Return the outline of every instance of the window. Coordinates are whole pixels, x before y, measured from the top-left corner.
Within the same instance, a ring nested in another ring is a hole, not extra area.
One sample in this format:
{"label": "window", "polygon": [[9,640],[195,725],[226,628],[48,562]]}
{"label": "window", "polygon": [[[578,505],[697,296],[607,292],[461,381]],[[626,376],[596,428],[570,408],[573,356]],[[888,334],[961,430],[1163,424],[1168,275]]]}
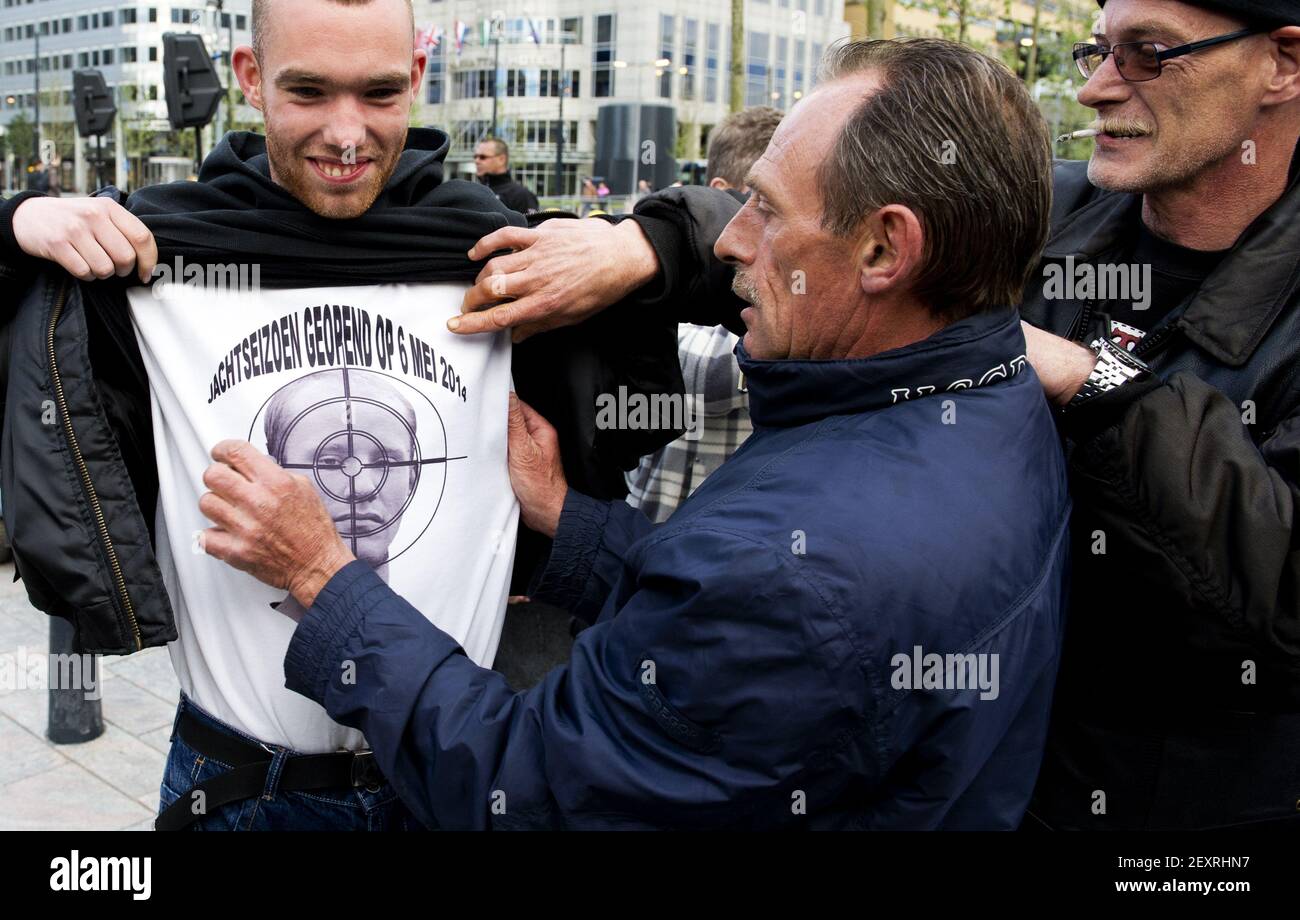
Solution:
{"label": "window", "polygon": [[82,31],[89,29],[89,17],[86,15],[79,15],[77,18],[77,30]]}
{"label": "window", "polygon": [[783,110],[787,107],[786,90],[787,57],[788,51],[788,40],[786,36],[778,36],[776,40],[776,60],[775,81],[772,93],[773,98],[770,104]]}
{"label": "window", "polygon": [[566,18],[562,20],[562,32],[568,42],[580,44],[582,41],[582,19],[578,17]]}
{"label": "window", "polygon": [[148,62],[156,62],[158,59],[158,48],[155,46],[150,46],[148,50]]}
{"label": "window", "polygon": [[684,19],[682,65],[686,72],[682,74],[680,85],[680,97],[684,100],[691,100],[695,98],[695,74],[697,62],[698,20]]}
{"label": "window", "polygon": [[99,28],[101,24],[100,17],[100,13],[92,13],[91,16],[91,28],[95,29]]}
{"label": "window", "polygon": [[770,37],[768,33],[752,31],[748,33],[746,71],[745,100],[746,106],[770,104],[770,97],[768,96],[769,50]]}
{"label": "window", "polygon": [[148,22],[153,23],[157,23],[157,12],[158,12],[156,7],[150,7],[148,10]]}
{"label": "window", "polygon": [[593,96],[600,98],[609,97],[615,95],[615,69],[613,65],[616,49],[616,19],[614,14],[603,14],[595,17],[595,28],[596,36],[593,48],[592,73],[593,83]]}
{"label": "window", "polygon": [[121,10],[121,20],[124,25],[137,23],[137,18],[138,12],[136,8],[132,7],[128,7]]}
{"label": "window", "polygon": [[243,31],[247,29],[247,17],[243,14],[236,14],[235,25],[236,29]]}
{"label": "window", "polygon": [[106,28],[114,25],[114,13],[111,11],[101,13],[101,25]]}
{"label": "window", "polygon": [[794,49],[794,90],[802,94],[804,87],[804,73],[806,45],[805,40],[801,38],[795,42]]}
{"label": "window", "polygon": [[428,58],[426,84],[427,101],[431,104],[439,104],[444,101],[445,85],[444,50],[446,43],[445,38],[436,49],[429,49]]}
{"label": "window", "polygon": [[811,76],[811,85],[815,86],[817,81],[816,75],[820,64],[822,53],[822,45],[815,43],[811,43],[811,58],[809,62],[809,68]]}
{"label": "window", "polygon": [[138,54],[138,49],[134,46],[124,46],[122,49],[122,59],[123,63],[133,63],[137,62]]}
{"label": "window", "polygon": [[114,49],[110,48],[108,49],[104,49],[102,53],[102,61],[103,65],[108,66],[113,64],[115,55],[114,53]]}
{"label": "window", "polygon": [[672,63],[675,59],[674,48],[675,17],[670,15],[661,15],[659,55],[661,59],[669,60],[669,65],[659,70],[658,89],[659,98],[671,99],[671,83],[673,71]]}
{"label": "window", "polygon": [[495,94],[493,90],[495,73],[487,69],[478,69],[457,72],[455,76],[456,82],[456,91],[455,98],[480,98],[491,97]]}
{"label": "window", "polygon": [[706,23],[706,30],[705,95],[705,102],[718,102],[718,82],[720,39],[720,26],[716,23]]}
{"label": "window", "polygon": [[66,17],[62,19],[62,24],[61,31],[64,33],[69,33],[73,31],[73,21],[72,17]]}
{"label": "window", "polygon": [[79,68],[84,68],[90,66],[90,60],[89,53],[84,51],[78,53],[77,59]]}
{"label": "window", "polygon": [[72,69],[73,63],[73,55],[70,53],[65,53],[62,57],[62,69],[67,70]]}

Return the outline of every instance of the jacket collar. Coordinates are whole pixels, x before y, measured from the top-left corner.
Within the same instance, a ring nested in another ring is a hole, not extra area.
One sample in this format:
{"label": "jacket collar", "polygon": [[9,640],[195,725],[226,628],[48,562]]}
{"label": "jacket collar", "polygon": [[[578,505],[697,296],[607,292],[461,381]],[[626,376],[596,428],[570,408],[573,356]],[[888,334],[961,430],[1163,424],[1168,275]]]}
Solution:
{"label": "jacket collar", "polygon": [[508,168],[505,172],[498,174],[490,174],[484,177],[483,182],[490,187],[494,188],[511,183],[512,179],[511,171]]}
{"label": "jacket collar", "polygon": [[758,425],[780,427],[808,424],[833,415],[854,414],[887,408],[891,405],[949,391],[985,386],[1020,373],[1025,369],[1025,343],[1017,312],[1008,309],[974,316],[944,328],[920,342],[864,358],[835,360],[755,360],[739,344],[736,357],[748,383],[751,419]]}
{"label": "jacket collar", "polygon": [[[1204,282],[1176,323],[1192,342],[1220,361],[1236,367],[1246,363],[1300,285],[1300,175],[1293,171],[1287,191],[1245,230],[1231,250]],[[1089,261],[1114,256],[1141,219],[1141,196],[1127,193],[1102,192],[1079,209],[1070,213],[1055,226],[1044,250],[1044,258]]]}

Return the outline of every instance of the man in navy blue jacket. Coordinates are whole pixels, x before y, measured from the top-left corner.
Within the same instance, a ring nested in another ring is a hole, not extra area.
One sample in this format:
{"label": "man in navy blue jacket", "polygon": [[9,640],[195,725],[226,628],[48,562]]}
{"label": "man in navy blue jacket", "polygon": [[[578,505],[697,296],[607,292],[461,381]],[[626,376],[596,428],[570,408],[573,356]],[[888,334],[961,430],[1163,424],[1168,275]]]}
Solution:
{"label": "man in navy blue jacket", "polygon": [[287,686],[321,703],[334,719],[363,731],[384,774],[423,822],[443,828],[630,827],[1015,828],[1024,812],[1041,760],[1063,628],[1069,499],[1056,431],[1013,309],[1047,231],[1051,179],[1047,130],[1023,87],[1006,68],[959,44],[921,41],[853,43],[832,50],[821,85],[789,114],[745,183],[755,192],[718,241],[717,253],[735,265],[747,332],[736,352],[749,387],[754,435],[658,528],[625,503],[597,501],[567,488],[550,424],[517,400],[511,405],[509,471],[526,523],[556,540],[538,595],[595,622],[576,639],[571,659],[530,691],[515,694],[500,675],[473,664],[456,645],[344,548],[314,489],[241,441],[217,445],[202,508],[216,525],[203,538],[207,552],[291,592],[307,610],[285,658]]}

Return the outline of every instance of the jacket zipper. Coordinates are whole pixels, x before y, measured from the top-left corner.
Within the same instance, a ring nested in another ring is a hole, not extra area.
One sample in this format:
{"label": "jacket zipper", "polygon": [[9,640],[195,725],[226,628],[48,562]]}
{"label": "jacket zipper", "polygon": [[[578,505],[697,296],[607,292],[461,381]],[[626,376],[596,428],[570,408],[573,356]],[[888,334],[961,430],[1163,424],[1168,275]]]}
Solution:
{"label": "jacket zipper", "polygon": [[1144,336],[1135,347],[1133,353],[1135,357],[1140,357],[1151,353],[1177,330],[1176,323],[1169,323],[1163,328],[1158,330],[1155,334]]}
{"label": "jacket zipper", "polygon": [[61,419],[72,458],[80,476],[85,493],[95,518],[100,540],[108,559],[122,608],[125,612],[135,641],[137,652],[143,648],[142,638],[131,600],[128,593],[118,556],[110,538],[104,514],[70,420],[63,386],[57,364],[55,345],[55,329],[68,295],[69,283],[64,279],[52,310],[47,336],[47,344],[50,373],[58,410]]}
{"label": "jacket zipper", "polygon": [[1094,307],[1094,302],[1091,300],[1085,302],[1077,320],[1077,326],[1071,338],[1075,341],[1083,343],[1086,338],[1088,329]]}

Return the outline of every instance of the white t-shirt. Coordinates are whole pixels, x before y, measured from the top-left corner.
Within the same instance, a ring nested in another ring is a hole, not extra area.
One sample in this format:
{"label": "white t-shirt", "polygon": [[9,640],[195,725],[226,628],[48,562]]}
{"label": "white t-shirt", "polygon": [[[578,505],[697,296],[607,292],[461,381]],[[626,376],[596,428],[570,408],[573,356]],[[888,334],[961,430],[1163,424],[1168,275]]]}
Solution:
{"label": "white t-shirt", "polygon": [[316,485],[350,549],[483,666],[490,666],[500,638],[514,553],[518,506],[509,484],[506,457],[510,356],[509,334],[462,338],[445,331],[445,319],[459,311],[464,284],[404,284],[250,291],[214,290],[178,282],[128,292],[134,324],[149,377],[159,483],[157,555],[177,619],[178,638],[169,648],[182,691],[207,712],[259,740],[309,753],[366,747],[362,734],[332,721],[318,704],[284,688],[283,662],[296,622],[274,607],[293,598],[201,552],[196,536],[212,524],[197,510],[212,446],[226,438],[246,439]]}

